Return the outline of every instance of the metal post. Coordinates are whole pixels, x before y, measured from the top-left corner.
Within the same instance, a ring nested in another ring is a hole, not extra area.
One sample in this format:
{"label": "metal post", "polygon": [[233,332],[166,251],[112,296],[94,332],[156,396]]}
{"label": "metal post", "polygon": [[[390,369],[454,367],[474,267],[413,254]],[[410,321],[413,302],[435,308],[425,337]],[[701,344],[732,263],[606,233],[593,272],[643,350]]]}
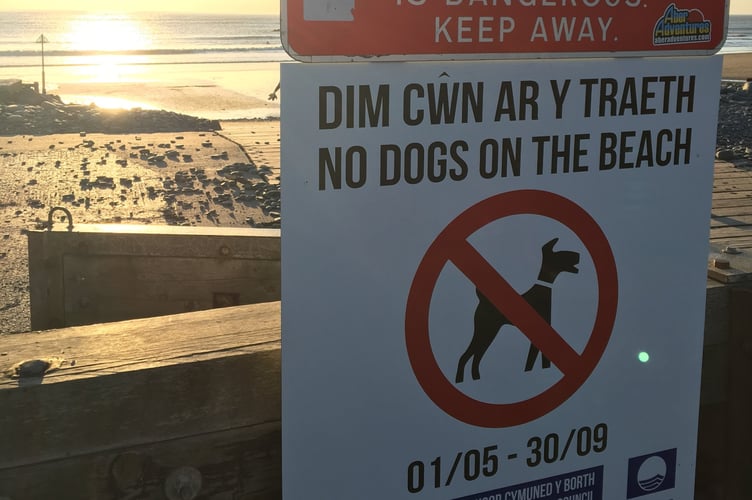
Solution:
{"label": "metal post", "polygon": [[46,94],[45,75],[44,52],[44,43],[50,41],[42,34],[37,38],[36,43],[41,43],[42,65],[42,94]]}

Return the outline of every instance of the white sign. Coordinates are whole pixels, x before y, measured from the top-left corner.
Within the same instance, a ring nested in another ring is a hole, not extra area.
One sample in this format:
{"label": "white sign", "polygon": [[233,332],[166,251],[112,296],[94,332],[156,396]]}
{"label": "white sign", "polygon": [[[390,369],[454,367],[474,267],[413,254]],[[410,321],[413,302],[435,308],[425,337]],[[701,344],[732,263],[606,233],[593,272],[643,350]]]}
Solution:
{"label": "white sign", "polygon": [[282,145],[284,222],[282,232],[283,491],[285,500],[309,498],[612,500],[637,498],[684,499],[693,497],[709,220],[721,57],[652,60],[513,62],[315,65],[285,64],[282,70]]}

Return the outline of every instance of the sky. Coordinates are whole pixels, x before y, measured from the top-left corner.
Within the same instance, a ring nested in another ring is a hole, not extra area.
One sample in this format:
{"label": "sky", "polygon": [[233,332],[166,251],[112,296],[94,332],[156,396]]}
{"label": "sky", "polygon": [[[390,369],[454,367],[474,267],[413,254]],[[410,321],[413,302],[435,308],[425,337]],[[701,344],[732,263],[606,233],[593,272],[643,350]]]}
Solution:
{"label": "sky", "polygon": [[[183,12],[227,13],[248,14],[278,14],[280,0],[163,0],[159,2],[152,0],[111,0],[105,3],[108,11],[151,11],[155,10]],[[0,0],[0,11],[29,10],[61,10],[60,0],[38,0],[31,2],[24,0]],[[103,4],[102,0],[65,0],[65,10],[98,11],[102,10]],[[731,0],[730,7],[730,14],[747,14],[752,15],[752,0]],[[694,0],[695,5],[701,5],[704,0]]]}
{"label": "sky", "polygon": [[752,15],[752,0],[731,0],[730,5],[730,14],[743,14]]}
{"label": "sky", "polygon": [[117,12],[160,11],[185,12],[255,14],[279,14],[280,0],[164,0],[160,1],[150,0],[111,0],[104,2],[100,0],[66,0],[62,2],[58,0],[37,0],[30,2],[23,0],[0,0],[0,11],[49,10],[98,11],[104,10]]}

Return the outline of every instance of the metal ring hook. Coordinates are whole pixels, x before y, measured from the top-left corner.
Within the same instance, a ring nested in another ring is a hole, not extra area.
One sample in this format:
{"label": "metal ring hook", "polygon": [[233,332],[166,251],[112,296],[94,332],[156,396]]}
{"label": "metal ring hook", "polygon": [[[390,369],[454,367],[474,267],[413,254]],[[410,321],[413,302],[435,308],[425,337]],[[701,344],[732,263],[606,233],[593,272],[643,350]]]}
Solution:
{"label": "metal ring hook", "polygon": [[67,208],[59,206],[51,208],[49,212],[48,219],[47,230],[51,231],[54,223],[53,220],[53,213],[59,210],[64,212],[68,219],[68,232],[72,231],[73,227],[72,214]]}

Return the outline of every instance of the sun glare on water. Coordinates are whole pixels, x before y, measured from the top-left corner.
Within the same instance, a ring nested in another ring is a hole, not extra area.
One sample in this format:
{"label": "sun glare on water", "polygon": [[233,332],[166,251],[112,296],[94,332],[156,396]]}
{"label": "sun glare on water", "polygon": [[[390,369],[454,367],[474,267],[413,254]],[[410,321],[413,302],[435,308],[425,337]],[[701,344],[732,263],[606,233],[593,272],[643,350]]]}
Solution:
{"label": "sun glare on water", "polygon": [[151,48],[152,43],[148,33],[138,21],[125,14],[95,13],[97,14],[85,14],[72,20],[63,41],[74,54],[67,63],[81,67],[81,79],[96,82],[115,82],[133,79],[136,65],[147,63],[149,57],[142,52]]}

